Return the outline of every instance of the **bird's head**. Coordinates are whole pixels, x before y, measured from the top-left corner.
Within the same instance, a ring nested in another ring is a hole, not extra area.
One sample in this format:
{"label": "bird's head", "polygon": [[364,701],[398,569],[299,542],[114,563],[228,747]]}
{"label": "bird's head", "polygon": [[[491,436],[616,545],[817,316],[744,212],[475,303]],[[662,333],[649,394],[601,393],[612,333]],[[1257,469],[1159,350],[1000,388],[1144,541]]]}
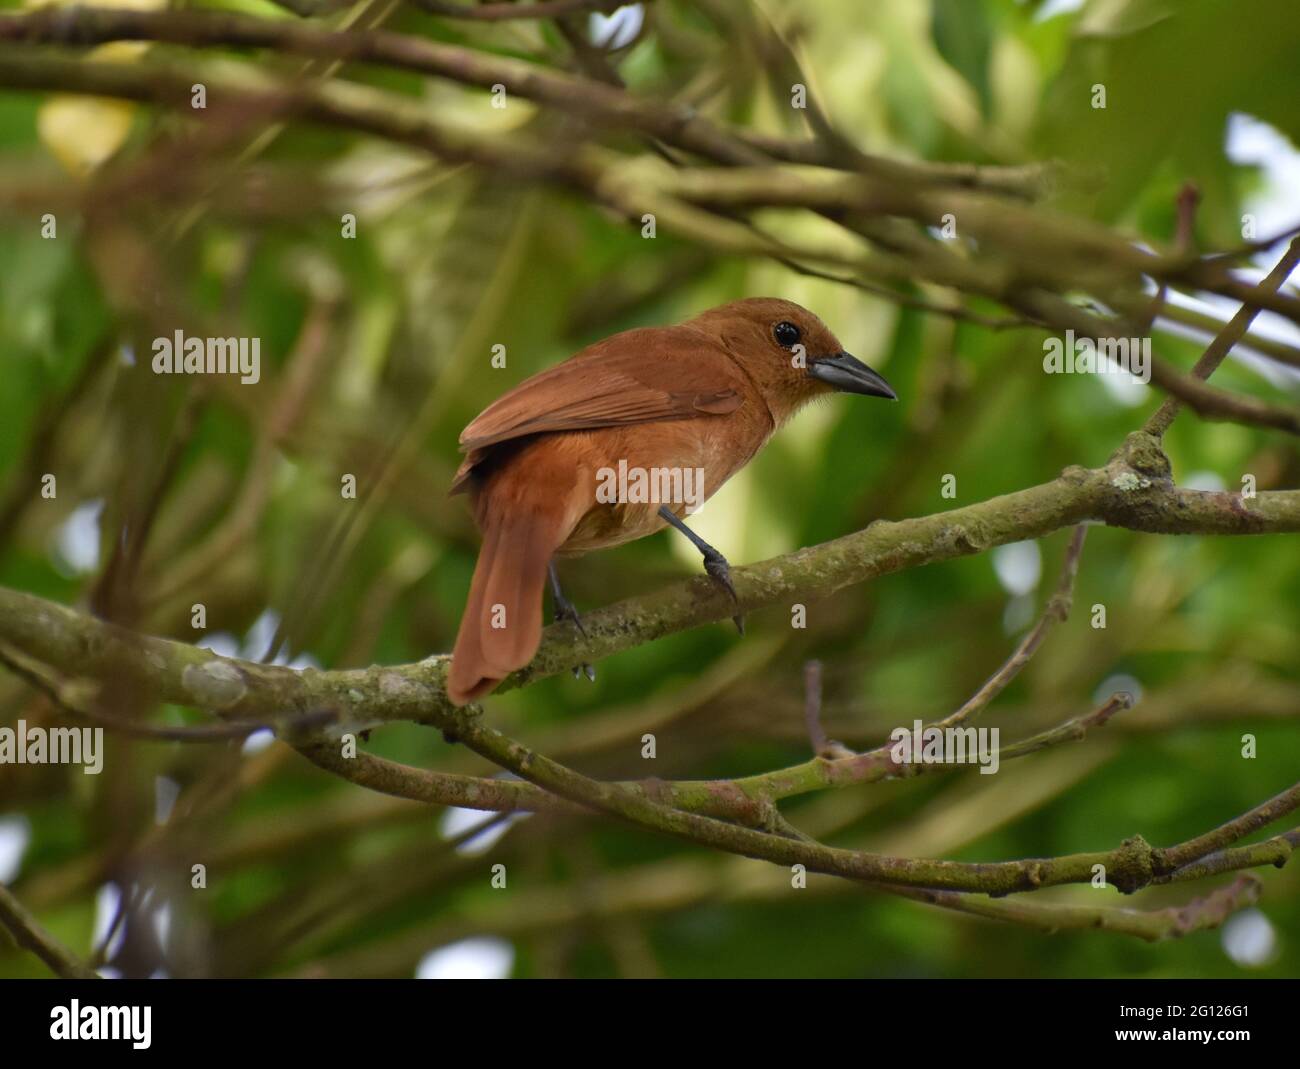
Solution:
{"label": "bird's head", "polygon": [[713,308],[692,320],[692,325],[715,334],[761,390],[772,411],[782,420],[814,396],[834,391],[897,399],[895,392],[881,375],[845,351],[833,333],[817,316],[793,302],[777,298],[749,298]]}

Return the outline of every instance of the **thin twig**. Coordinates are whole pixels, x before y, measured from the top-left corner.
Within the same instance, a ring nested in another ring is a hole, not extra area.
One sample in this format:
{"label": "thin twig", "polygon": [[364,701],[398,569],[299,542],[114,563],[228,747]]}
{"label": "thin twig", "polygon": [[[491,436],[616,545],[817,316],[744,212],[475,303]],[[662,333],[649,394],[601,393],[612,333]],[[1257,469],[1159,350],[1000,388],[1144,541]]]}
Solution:
{"label": "thin twig", "polygon": [[11,933],[18,944],[38,957],[59,977],[71,979],[99,979],[98,975],[40,925],[36,918],[29,912],[4,884],[0,882],[0,921]]}
{"label": "thin twig", "polygon": [[815,756],[829,759],[853,756],[853,752],[838,742],[827,737],[821,723],[822,691],[822,663],[817,660],[809,660],[804,666],[805,704],[805,721],[811,747]]}
{"label": "thin twig", "polygon": [[1219,927],[1231,914],[1258,902],[1262,882],[1252,874],[1244,874],[1225,887],[1181,905],[1151,911],[1040,902],[1022,899],[996,900],[947,892],[890,888],[890,893],[953,911],[1019,925],[1049,934],[1065,931],[1100,930],[1134,936],[1149,942],[1182,937],[1196,932]]}
{"label": "thin twig", "polygon": [[[1214,338],[1192,369],[1191,377],[1206,381],[1245,333],[1258,313],[1259,304],[1245,303]],[[1261,293],[1272,293],[1277,291],[1300,262],[1300,238],[1292,240],[1287,250],[1275,266],[1256,288]],[[1176,396],[1166,399],[1145,424],[1144,431],[1158,438],[1162,436],[1183,406],[1184,400]]]}
{"label": "thin twig", "polygon": [[526,19],[543,19],[556,18],[582,12],[606,12],[623,5],[627,0],[533,0],[527,3],[490,2],[479,4],[462,4],[437,0],[409,0],[414,6],[430,14],[446,17],[476,21],[506,21]]}
{"label": "thin twig", "polygon": [[1174,847],[1154,851],[1153,861],[1157,875],[1166,875],[1191,864],[1282,818],[1300,807],[1300,784],[1296,784],[1216,829]]}
{"label": "thin twig", "polygon": [[874,283],[855,277],[817,269],[785,257],[774,257],[777,261],[798,274],[846,285],[883,298],[898,305],[946,317],[961,322],[966,322],[995,331],[1023,328],[1044,328],[1047,324],[1026,316],[988,316],[970,310],[959,304],[948,304],[936,302],[902,292],[889,286]]}
{"label": "thin twig", "polygon": [[1075,528],[1067,547],[1057,585],[1038,621],[1000,668],[958,710],[932,726],[942,729],[957,725],[980,712],[1009,685],[1033,656],[1055,624],[1067,620],[1072,607],[1073,589],[1087,531],[1086,526],[1080,525]]}
{"label": "thin twig", "polygon": [[[1151,380],[1171,395],[1163,404],[1184,404],[1202,417],[1276,429],[1300,435],[1300,409],[1273,404],[1251,396],[1241,395],[1207,384],[1202,378],[1183,373],[1166,361],[1153,355],[1150,364]],[[1158,411],[1146,425],[1152,431]],[[1165,422],[1166,428],[1171,419],[1171,415]]]}

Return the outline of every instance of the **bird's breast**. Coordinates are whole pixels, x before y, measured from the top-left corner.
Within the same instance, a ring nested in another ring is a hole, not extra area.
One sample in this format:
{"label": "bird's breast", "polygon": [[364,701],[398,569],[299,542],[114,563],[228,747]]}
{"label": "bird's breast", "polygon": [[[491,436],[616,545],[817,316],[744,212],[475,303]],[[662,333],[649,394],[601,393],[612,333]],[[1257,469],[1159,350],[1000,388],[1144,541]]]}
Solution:
{"label": "bird's breast", "polygon": [[746,464],[764,443],[771,431],[754,420],[723,418],[677,421],[557,435],[574,441],[566,443],[576,462],[579,493],[587,495],[589,505],[567,541],[559,548],[561,554],[577,554],[646,537],[666,525],[658,511],[664,505],[683,518],[707,501],[733,474]]}

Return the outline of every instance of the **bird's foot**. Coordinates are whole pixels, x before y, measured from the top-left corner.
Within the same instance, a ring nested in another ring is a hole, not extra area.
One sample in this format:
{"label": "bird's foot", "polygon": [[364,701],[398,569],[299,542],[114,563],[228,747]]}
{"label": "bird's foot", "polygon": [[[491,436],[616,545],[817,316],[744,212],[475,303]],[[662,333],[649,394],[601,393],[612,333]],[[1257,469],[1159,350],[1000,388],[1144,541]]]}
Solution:
{"label": "bird's foot", "polygon": [[588,637],[580,616],[573,604],[561,593],[553,591],[554,603],[553,621],[560,622],[567,620],[572,622],[585,641]]}
{"label": "bird's foot", "polygon": [[816,756],[828,760],[838,760],[857,756],[857,752],[835,740],[828,739],[816,750]]}
{"label": "bird's foot", "polygon": [[[584,640],[588,639],[581,617],[572,603],[556,589],[553,593],[555,605],[553,616],[554,622],[571,621]],[[575,666],[571,669],[574,679],[581,678],[585,675],[589,681],[595,682],[595,668],[590,664],[585,662]]]}
{"label": "bird's foot", "polygon": [[[734,602],[738,603],[738,599],[731,580],[729,564],[723,555],[715,549],[709,549],[703,553],[704,566],[706,573],[724,588]],[[732,617],[739,634],[744,635],[744,619],[743,615],[738,614]]]}

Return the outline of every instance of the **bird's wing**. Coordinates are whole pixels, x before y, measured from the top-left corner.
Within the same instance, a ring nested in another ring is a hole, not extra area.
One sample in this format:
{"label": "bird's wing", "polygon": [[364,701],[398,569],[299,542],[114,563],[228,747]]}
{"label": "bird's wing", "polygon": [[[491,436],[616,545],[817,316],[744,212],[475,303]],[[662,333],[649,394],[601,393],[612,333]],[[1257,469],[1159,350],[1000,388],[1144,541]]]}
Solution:
{"label": "bird's wing", "polygon": [[743,403],[743,378],[719,342],[691,327],[678,327],[634,329],[599,342],[555,367],[531,377],[493,403],[465,428],[460,437],[460,448],[469,454],[458,472],[451,492],[463,489],[471,470],[483,459],[487,448],[518,437],[546,432],[578,430],[730,413]]}
{"label": "bird's wing", "polygon": [[740,373],[720,345],[703,333],[687,327],[632,330],[592,346],[559,365],[531,377],[493,403],[465,428],[460,437],[461,450],[469,451],[525,435],[548,431],[573,430],[695,417],[703,413],[722,414],[736,410],[742,402]]}

